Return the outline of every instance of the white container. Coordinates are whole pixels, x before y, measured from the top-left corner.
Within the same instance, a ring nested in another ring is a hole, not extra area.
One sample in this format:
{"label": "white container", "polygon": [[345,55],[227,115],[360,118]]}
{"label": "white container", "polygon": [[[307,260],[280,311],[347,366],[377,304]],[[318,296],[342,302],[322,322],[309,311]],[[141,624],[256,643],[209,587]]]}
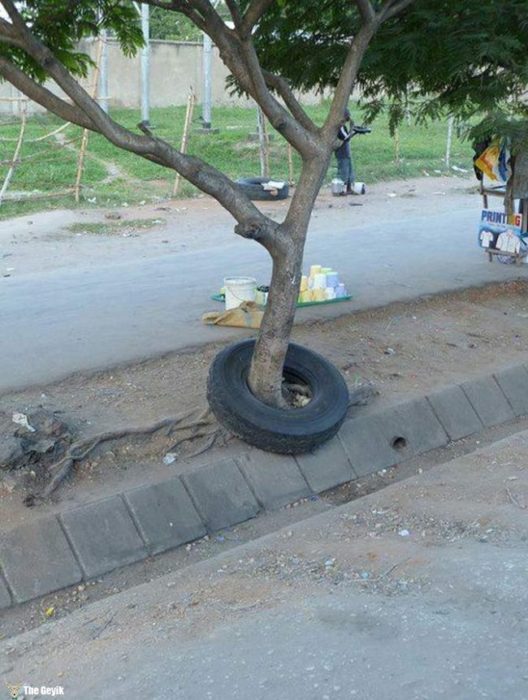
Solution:
{"label": "white container", "polygon": [[224,279],[225,295],[225,306],[226,310],[236,308],[246,301],[250,301],[254,302],[256,297],[256,279],[249,277],[229,277]]}
{"label": "white container", "polygon": [[362,195],[366,193],[366,187],[365,183],[361,182],[355,182],[353,185],[353,190],[355,194],[357,194]]}
{"label": "white container", "polygon": [[313,281],[313,289],[325,289],[327,285],[326,282],[326,274],[322,273],[319,273],[314,276]]}
{"label": "white container", "polygon": [[337,178],[336,178],[332,180],[331,185],[331,191],[334,196],[338,196],[343,194],[345,191],[345,184],[341,179]]}

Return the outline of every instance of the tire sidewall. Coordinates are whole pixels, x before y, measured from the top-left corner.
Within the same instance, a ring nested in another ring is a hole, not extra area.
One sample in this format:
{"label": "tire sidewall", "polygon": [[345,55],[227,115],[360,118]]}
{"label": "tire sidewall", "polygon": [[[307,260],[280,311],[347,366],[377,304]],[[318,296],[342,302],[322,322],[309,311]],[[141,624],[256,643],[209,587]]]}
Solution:
{"label": "tire sidewall", "polygon": [[311,450],[334,435],[344,420],[348,406],[348,389],[339,371],[323,357],[306,348],[290,343],[285,363],[285,372],[299,382],[307,383],[311,387],[312,399],[305,407],[293,409],[284,409],[268,406],[252,394],[247,383],[247,378],[255,341],[246,340],[222,350],[214,360],[210,370],[208,382],[208,399],[211,407],[220,422],[245,440],[262,448],[280,452],[293,453]]}

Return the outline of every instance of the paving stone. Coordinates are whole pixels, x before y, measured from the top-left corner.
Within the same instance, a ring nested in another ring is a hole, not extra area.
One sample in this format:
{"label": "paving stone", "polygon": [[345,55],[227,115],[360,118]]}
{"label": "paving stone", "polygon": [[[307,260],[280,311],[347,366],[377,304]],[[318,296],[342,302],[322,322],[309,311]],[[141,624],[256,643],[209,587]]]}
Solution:
{"label": "paving stone", "polygon": [[516,416],[523,416],[528,415],[528,373],[523,366],[516,366],[502,371],[494,375],[500,387],[511,405]]}
{"label": "paving stone", "polygon": [[235,459],[237,462],[258,500],[267,509],[274,509],[302,498],[308,496],[311,492],[293,457],[268,453],[255,448]]}
{"label": "paving stone", "polygon": [[82,579],[82,573],[69,544],[59,523],[54,516],[37,520],[27,525],[21,526],[0,536],[0,564],[4,575],[14,595],[16,601],[21,603],[77,583]]}
{"label": "paving stone", "polygon": [[253,517],[257,514],[259,507],[242,474],[233,460],[224,460],[186,474],[182,477],[204,522],[209,531],[214,531],[229,527]]}
{"label": "paving stone", "polygon": [[123,495],[135,520],[139,530],[151,553],[156,553],[170,549],[199,538],[206,534],[206,530],[183,484],[178,477],[165,482],[132,490]]}
{"label": "paving stone", "polygon": [[337,436],[311,453],[297,455],[296,460],[309,485],[314,492],[320,493],[357,478],[347,454],[338,436]]}
{"label": "paving stone", "polygon": [[61,517],[62,522],[87,578],[91,578],[147,557],[147,551],[134,523],[121,497],[116,496],[109,499],[84,506],[65,513]]}
{"label": "paving stone", "polygon": [[467,382],[461,385],[466,395],[485,426],[489,427],[503,423],[515,417],[513,411],[496,381],[493,377],[487,377]]}
{"label": "paving stone", "polygon": [[353,419],[345,422],[341,428],[339,434],[349,458],[354,471],[359,476],[363,476],[393,465],[399,460],[399,456],[391,447],[382,429],[382,425],[378,415],[374,414]]}
{"label": "paving stone", "polygon": [[[393,451],[398,455],[398,462],[403,461],[424,452],[446,445],[449,440],[447,435],[426,399],[420,398],[387,409],[379,414],[382,424],[382,429],[390,445],[400,446]],[[401,441],[402,437],[406,444]]]}
{"label": "paving stone", "polygon": [[8,607],[11,605],[11,597],[8,589],[6,584],[0,576],[0,609]]}
{"label": "paving stone", "polygon": [[435,393],[429,396],[428,399],[433,409],[448,435],[451,440],[458,440],[473,434],[482,430],[483,426],[479,418],[468,399],[461,388],[457,385],[453,385]]}

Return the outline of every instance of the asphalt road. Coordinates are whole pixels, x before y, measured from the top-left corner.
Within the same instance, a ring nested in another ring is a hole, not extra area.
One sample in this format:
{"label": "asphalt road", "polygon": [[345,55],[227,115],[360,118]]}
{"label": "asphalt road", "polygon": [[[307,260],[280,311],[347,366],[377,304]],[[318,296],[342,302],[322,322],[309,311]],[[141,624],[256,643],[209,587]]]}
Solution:
{"label": "asphalt road", "polygon": [[[260,246],[230,236],[226,243],[194,251],[99,266],[68,268],[0,280],[0,392],[53,381],[78,371],[90,371],[155,356],[212,341],[239,337],[242,332],[232,329],[203,326],[200,319],[203,312],[222,308],[208,297],[222,285],[223,276],[249,273],[265,283],[269,277],[270,267],[267,254]],[[342,210],[331,209],[313,219],[305,255],[307,265],[318,262],[337,268],[354,298],[353,302],[299,310],[296,321],[330,316],[427,294],[527,275],[528,267],[516,268],[489,262],[476,246],[476,223],[480,209],[477,200],[474,207],[453,209],[432,217],[425,215],[354,228]]]}

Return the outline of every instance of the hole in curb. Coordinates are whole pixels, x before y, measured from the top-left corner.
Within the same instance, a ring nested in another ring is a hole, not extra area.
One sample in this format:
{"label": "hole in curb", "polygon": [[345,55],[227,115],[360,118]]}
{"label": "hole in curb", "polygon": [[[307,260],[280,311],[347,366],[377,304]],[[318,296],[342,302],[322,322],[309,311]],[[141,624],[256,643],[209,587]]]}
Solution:
{"label": "hole in curb", "polygon": [[395,436],[391,441],[391,447],[396,450],[402,450],[407,446],[407,442],[405,438],[401,436]]}

